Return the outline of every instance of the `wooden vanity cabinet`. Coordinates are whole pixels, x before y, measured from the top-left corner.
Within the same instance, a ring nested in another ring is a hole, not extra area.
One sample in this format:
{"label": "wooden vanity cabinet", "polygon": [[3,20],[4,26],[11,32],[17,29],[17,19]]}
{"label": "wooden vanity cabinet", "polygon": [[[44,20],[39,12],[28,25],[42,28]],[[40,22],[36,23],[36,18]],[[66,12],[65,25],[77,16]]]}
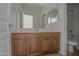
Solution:
{"label": "wooden vanity cabinet", "polygon": [[[16,37],[12,37],[12,43],[11,41],[12,45],[12,55],[17,56],[24,56],[25,54],[25,48],[24,50],[25,46],[25,41],[23,37],[21,36],[18,37],[18,34]],[[16,34],[15,33],[15,35],[16,35]]]}
{"label": "wooden vanity cabinet", "polygon": [[40,52],[41,54],[48,53],[49,53],[49,41],[48,37],[40,37],[39,41],[40,39],[39,45],[40,43]]}
{"label": "wooden vanity cabinet", "polygon": [[52,37],[54,38],[50,38],[50,46],[49,44],[50,48],[49,52],[52,53],[57,52],[59,50],[60,46],[60,44],[59,37],[55,36]]}
{"label": "wooden vanity cabinet", "polygon": [[48,53],[53,53],[58,51],[59,49],[59,44],[60,46],[59,42],[61,41],[59,41],[60,37],[60,33],[58,32],[43,32],[45,33],[42,32],[40,33],[12,33],[11,37],[12,39],[11,38],[12,46],[12,55],[17,56],[29,56],[33,55],[31,56],[36,55],[40,55]]}
{"label": "wooden vanity cabinet", "polygon": [[[30,37],[29,40],[29,55],[38,55],[38,38],[36,37]],[[26,44],[27,44],[27,43],[26,42]]]}

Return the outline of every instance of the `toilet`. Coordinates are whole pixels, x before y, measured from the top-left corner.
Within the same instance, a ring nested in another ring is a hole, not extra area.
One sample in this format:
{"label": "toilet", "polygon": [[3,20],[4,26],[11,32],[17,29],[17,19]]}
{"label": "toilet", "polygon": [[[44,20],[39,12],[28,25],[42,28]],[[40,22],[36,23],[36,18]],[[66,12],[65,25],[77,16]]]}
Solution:
{"label": "toilet", "polygon": [[70,55],[74,55],[75,51],[76,46],[77,48],[78,42],[79,41],[73,40],[71,41],[70,39],[67,44],[68,45],[67,50],[69,54],[70,52]]}

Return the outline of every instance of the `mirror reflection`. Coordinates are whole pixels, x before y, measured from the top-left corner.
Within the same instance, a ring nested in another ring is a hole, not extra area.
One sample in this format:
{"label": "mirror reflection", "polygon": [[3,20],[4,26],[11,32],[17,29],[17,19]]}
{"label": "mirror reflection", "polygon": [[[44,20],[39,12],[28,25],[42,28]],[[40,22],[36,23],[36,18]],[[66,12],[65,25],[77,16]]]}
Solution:
{"label": "mirror reflection", "polygon": [[[20,11],[21,18],[20,19],[20,28],[28,28],[32,29],[31,28],[38,29],[42,28],[40,29],[47,27],[45,26],[56,22],[57,22],[58,15],[56,14],[58,14],[58,10],[53,8],[43,6],[35,4],[22,4],[22,8],[23,10],[24,11]],[[22,13],[23,12],[23,15]]]}

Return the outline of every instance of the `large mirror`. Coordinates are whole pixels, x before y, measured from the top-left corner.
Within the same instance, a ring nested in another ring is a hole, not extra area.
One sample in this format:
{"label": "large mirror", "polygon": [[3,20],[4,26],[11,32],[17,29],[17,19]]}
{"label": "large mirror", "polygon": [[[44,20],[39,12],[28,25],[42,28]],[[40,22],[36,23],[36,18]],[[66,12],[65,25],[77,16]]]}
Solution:
{"label": "large mirror", "polygon": [[57,22],[58,18],[57,19],[58,15],[58,10],[57,9],[54,9],[50,10],[47,14],[48,24],[54,23]]}
{"label": "large mirror", "polygon": [[49,25],[49,24],[57,22],[57,15],[58,17],[57,13],[58,15],[58,10],[53,8],[41,6],[32,4],[22,4],[23,14],[20,12],[21,16],[20,23],[20,28],[30,28],[31,29],[32,28],[37,29],[41,29],[39,28],[43,29],[47,26],[45,25]]}

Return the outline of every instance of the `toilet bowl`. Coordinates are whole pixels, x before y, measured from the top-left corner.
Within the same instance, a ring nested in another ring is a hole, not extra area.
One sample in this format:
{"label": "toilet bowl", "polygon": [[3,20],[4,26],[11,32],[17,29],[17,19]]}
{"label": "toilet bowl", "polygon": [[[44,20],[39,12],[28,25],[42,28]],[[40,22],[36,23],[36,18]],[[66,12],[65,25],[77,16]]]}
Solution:
{"label": "toilet bowl", "polygon": [[78,44],[79,41],[77,40],[68,40],[68,51],[70,52],[74,52],[74,49],[77,45],[78,47],[79,42]]}

